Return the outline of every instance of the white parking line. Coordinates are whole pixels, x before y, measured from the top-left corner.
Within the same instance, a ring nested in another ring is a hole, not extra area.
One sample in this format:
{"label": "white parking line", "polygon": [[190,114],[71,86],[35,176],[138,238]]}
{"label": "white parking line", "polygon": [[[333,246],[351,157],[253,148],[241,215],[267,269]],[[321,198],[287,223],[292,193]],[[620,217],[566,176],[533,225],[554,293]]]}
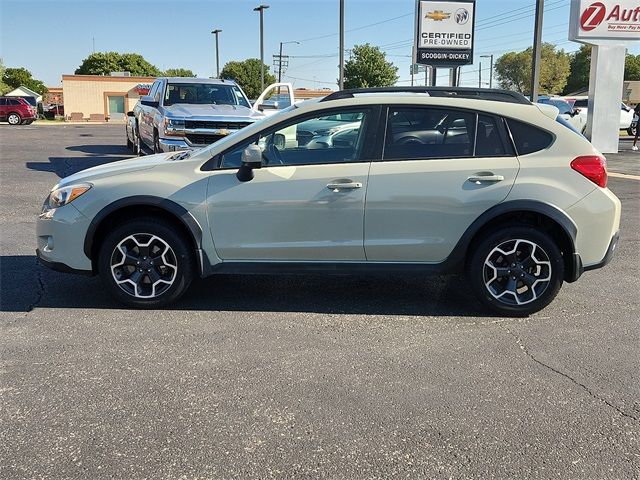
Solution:
{"label": "white parking line", "polygon": [[640,176],[613,172],[607,172],[608,176],[612,177],[628,179],[635,180],[640,180]]}

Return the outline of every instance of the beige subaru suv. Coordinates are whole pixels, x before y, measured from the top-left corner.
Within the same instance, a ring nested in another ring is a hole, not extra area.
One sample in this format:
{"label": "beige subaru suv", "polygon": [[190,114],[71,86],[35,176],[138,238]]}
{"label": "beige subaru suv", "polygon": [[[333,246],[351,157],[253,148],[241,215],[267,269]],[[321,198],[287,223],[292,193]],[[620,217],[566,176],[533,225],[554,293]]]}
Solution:
{"label": "beige subaru suv", "polygon": [[37,224],[37,253],[42,263],[55,269],[101,276],[106,288],[119,300],[130,307],[159,307],[178,300],[195,278],[220,273],[330,273],[405,272],[431,274],[465,273],[479,301],[502,315],[528,315],[549,305],[563,283],[576,281],[584,271],[602,267],[610,260],[618,239],[620,202],[607,188],[606,159],[582,136],[565,123],[554,106],[533,104],[520,95],[509,91],[435,87],[348,90],[293,106],[198,151],[161,154],[94,167],[62,180],[49,194]]}

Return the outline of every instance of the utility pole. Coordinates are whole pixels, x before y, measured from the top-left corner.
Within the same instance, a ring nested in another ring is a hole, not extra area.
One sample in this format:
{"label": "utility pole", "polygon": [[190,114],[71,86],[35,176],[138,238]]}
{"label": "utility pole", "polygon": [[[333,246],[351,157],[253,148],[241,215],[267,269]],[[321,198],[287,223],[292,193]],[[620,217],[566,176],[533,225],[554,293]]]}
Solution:
{"label": "utility pole", "polygon": [[95,53],[95,37],[92,37],[92,42],[93,52],[91,53]]}
{"label": "utility pole", "polygon": [[490,71],[489,88],[492,88],[493,69],[494,59],[494,55],[492,54],[490,55],[481,55],[480,58],[490,58]]}
{"label": "utility pole", "polygon": [[263,4],[253,9],[254,11],[258,11],[260,15],[260,57],[261,63],[260,67],[261,87],[261,91],[264,91],[265,86],[264,83],[264,45],[263,24],[263,20],[264,10],[269,8],[269,6]]}
{"label": "utility pole", "polygon": [[280,83],[282,80],[282,75],[288,66],[288,62],[289,56],[287,55],[283,55],[283,44],[301,44],[297,41],[290,41],[288,42],[280,42],[279,55],[274,55],[274,66],[277,70],[278,74],[278,82]]}
{"label": "utility pole", "polygon": [[216,59],[216,78],[220,78],[219,54],[219,40],[218,35],[223,31],[219,29],[214,29],[211,33],[215,35],[215,39]]}
{"label": "utility pole", "polygon": [[482,64],[483,63],[479,62],[478,77],[478,88],[482,88]]}
{"label": "utility pole", "polygon": [[339,27],[340,31],[339,42],[339,89],[342,90],[344,89],[344,0],[340,0],[339,13]]}
{"label": "utility pole", "polygon": [[534,31],[532,65],[531,102],[536,103],[538,99],[539,80],[541,53],[542,28],[543,22],[544,4],[544,0],[536,0],[535,26]]}

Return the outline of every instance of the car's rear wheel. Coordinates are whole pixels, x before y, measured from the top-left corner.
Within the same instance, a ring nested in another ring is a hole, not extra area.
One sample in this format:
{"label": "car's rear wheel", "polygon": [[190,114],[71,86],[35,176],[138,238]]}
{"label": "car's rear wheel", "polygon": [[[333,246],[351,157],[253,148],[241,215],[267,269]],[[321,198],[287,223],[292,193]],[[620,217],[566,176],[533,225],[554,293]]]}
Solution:
{"label": "car's rear wheel", "polygon": [[19,125],[22,121],[22,120],[21,116],[17,113],[10,113],[7,118],[8,123],[11,125]]}
{"label": "car's rear wheel", "polygon": [[474,292],[480,301],[495,312],[507,316],[525,316],[536,312],[547,306],[556,296],[563,283],[564,265],[561,251],[550,236],[530,226],[513,226],[499,229],[486,236],[476,247],[467,266],[467,274]]}
{"label": "car's rear wheel", "polygon": [[110,292],[121,302],[131,307],[144,308],[161,307],[175,301],[185,293],[194,276],[194,259],[190,242],[180,234],[174,225],[161,219],[140,219],[131,219],[114,230],[106,237],[99,250],[98,267],[100,277]]}

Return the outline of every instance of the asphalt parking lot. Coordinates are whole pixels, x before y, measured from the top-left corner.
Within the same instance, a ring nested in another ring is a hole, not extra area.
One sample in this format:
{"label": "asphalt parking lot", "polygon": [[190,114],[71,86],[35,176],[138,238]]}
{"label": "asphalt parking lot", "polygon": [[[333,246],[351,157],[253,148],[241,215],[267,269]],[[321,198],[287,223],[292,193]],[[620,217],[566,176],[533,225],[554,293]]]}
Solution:
{"label": "asphalt parking lot", "polygon": [[620,246],[610,266],[584,275],[578,283],[565,284],[554,304],[526,320],[489,317],[474,300],[463,278],[329,277],[261,277],[221,276],[198,282],[174,308],[161,311],[124,310],[103,291],[98,280],[52,272],[35,263],[35,219],[48,192],[60,177],[93,165],[128,158],[122,125],[27,126],[14,128],[2,125],[0,129],[1,220],[0,405],[0,478],[390,478],[547,478],[640,479],[640,252],[640,155],[622,141],[623,154],[609,156],[610,187],[624,203]]}

